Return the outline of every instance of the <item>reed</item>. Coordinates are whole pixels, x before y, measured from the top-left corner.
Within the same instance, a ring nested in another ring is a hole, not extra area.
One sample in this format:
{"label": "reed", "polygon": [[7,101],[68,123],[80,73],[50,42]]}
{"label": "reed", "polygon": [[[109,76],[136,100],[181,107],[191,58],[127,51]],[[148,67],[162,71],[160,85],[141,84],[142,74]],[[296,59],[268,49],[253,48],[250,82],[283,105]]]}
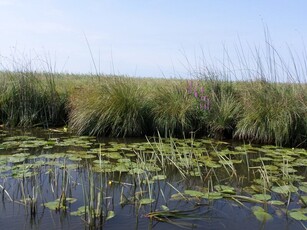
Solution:
{"label": "reed", "polygon": [[13,127],[17,126],[22,127],[30,127],[38,125],[47,127],[50,125],[56,125],[63,124],[66,118],[66,114],[64,109],[66,101],[65,95],[60,95],[56,87],[56,82],[52,74],[45,74],[42,76],[34,72],[22,71],[24,72],[11,72],[5,73],[2,79],[2,83],[0,88],[1,92],[1,105],[0,103],[1,120],[5,125]]}
{"label": "reed", "polygon": [[87,88],[77,92],[76,94],[71,97],[69,105],[70,115],[70,125],[72,129],[77,131],[77,133],[88,133],[92,135],[132,136],[139,136],[145,133],[147,123],[146,122],[147,105],[146,100],[146,95],[142,88],[137,83],[135,80],[127,78],[114,78],[96,86]]}
{"label": "reed", "polygon": [[195,98],[189,94],[185,88],[181,85],[174,82],[174,84],[169,86],[162,86],[156,89],[151,99],[151,112],[153,119],[154,128],[160,133],[165,136],[172,136],[176,134],[179,135],[190,132],[194,130],[193,124],[196,118],[194,115],[196,109],[197,111],[197,104]]}
{"label": "reed", "polygon": [[297,99],[298,97],[296,87],[292,86],[273,83],[269,83],[264,81],[250,83],[250,87],[244,92],[243,109],[243,114],[237,124],[236,136],[241,139],[246,139],[253,141],[264,143],[275,143],[276,145],[297,144],[302,141],[301,137],[306,130],[306,124],[304,121],[306,118],[305,109]]}

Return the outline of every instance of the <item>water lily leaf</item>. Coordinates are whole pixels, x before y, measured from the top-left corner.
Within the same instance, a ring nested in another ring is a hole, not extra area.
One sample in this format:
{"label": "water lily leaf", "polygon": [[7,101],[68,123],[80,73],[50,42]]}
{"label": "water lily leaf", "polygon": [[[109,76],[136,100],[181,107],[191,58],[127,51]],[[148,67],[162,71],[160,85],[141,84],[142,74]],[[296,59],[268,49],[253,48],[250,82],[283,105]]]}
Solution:
{"label": "water lily leaf", "polygon": [[75,156],[69,156],[69,158],[68,159],[72,161],[81,161],[82,159],[82,158]]}
{"label": "water lily leaf", "polygon": [[156,201],[154,200],[156,199],[144,198],[139,201],[141,205],[145,205],[150,204]]}
{"label": "water lily leaf", "polygon": [[300,187],[299,185],[299,190],[301,190],[303,192],[307,193],[307,185],[301,185]]}
{"label": "water lily leaf", "polygon": [[278,186],[272,187],[272,191],[276,193],[283,194],[288,194],[290,192],[297,192],[298,190],[298,188],[292,185],[285,185],[281,186]]}
{"label": "water lily leaf", "polygon": [[71,212],[70,215],[75,216],[81,216],[85,214],[87,206],[86,208],[86,206],[82,206],[80,207],[79,207],[77,211]]}
{"label": "water lily leaf", "polygon": [[120,163],[116,165],[113,170],[115,171],[124,172],[128,172],[130,170],[129,166],[125,165],[127,164]]}
{"label": "water lily leaf", "polygon": [[264,209],[258,206],[254,206],[253,205],[252,210],[253,213],[260,222],[265,222],[273,218],[271,214],[267,213]]}
{"label": "water lily leaf", "polygon": [[271,195],[267,194],[256,194],[252,196],[253,198],[259,200],[263,201],[270,200],[271,199]]}
{"label": "water lily leaf", "polygon": [[[76,202],[78,200],[76,198],[68,197],[66,197],[65,200],[66,202],[71,204]],[[59,205],[60,200],[61,199],[57,199],[55,200]]]}
{"label": "water lily leaf", "polygon": [[219,192],[224,193],[235,194],[235,189],[233,187],[225,185],[216,185],[214,186],[215,190],[217,190]]}
{"label": "water lily leaf", "polygon": [[281,205],[285,205],[283,204],[285,203],[279,200],[272,200],[267,202],[272,205],[277,205],[277,206]]}
{"label": "water lily leaf", "polygon": [[138,168],[134,168],[130,170],[129,169],[129,174],[141,174],[145,172],[143,169]]}
{"label": "water lily leaf", "polygon": [[108,211],[107,215],[106,220],[108,220],[114,217],[115,217],[115,212],[113,211]]}
{"label": "water lily leaf", "polygon": [[110,153],[106,153],[106,157],[112,159],[118,159],[122,158],[121,154],[117,152],[108,152]]}
{"label": "water lily leaf", "polygon": [[63,208],[65,209],[66,207],[61,205],[58,201],[53,201],[46,203],[42,204],[42,206],[44,206],[53,211],[54,211],[60,208],[63,209]]}
{"label": "water lily leaf", "polygon": [[123,159],[118,159],[118,162],[121,163],[129,163],[132,161],[128,158],[121,158]]}
{"label": "water lily leaf", "polygon": [[188,199],[181,193],[175,193],[177,194],[172,194],[171,196],[171,200],[177,200]]}
{"label": "water lily leaf", "polygon": [[210,193],[207,193],[202,197],[210,200],[218,200],[223,198],[223,195],[219,192],[208,192]]}
{"label": "water lily leaf", "polygon": [[166,175],[156,175],[152,177],[152,180],[165,180],[167,178]]}
{"label": "water lily leaf", "polygon": [[290,211],[290,213],[289,213],[292,218],[296,220],[302,221],[306,221],[307,220],[307,216],[302,213],[302,212],[298,210],[296,211]]}
{"label": "water lily leaf", "polygon": [[161,205],[161,209],[164,211],[169,211],[169,208],[167,206],[163,205]]}
{"label": "water lily leaf", "polygon": [[199,191],[193,190],[186,190],[185,189],[184,194],[189,195],[195,197],[203,197],[205,194]]}

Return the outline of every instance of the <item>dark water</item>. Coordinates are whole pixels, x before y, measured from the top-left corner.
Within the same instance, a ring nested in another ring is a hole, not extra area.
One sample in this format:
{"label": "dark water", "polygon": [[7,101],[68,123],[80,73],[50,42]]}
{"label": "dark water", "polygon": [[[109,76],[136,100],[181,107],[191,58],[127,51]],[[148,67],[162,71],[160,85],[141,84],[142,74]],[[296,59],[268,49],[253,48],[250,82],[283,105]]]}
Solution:
{"label": "dark water", "polygon": [[[246,194],[243,190],[243,186],[252,185],[251,180],[258,177],[257,171],[247,171],[245,157],[240,155],[232,157],[243,161],[236,165],[236,176],[231,175],[230,169],[222,167],[215,169],[201,169],[202,177],[198,176],[183,177],[172,165],[158,165],[166,175],[166,179],[149,182],[148,178],[163,172],[149,170],[144,173],[134,174],[112,170],[106,166],[100,171],[94,170],[98,160],[104,160],[103,164],[110,165],[119,161],[115,156],[114,152],[118,152],[127,159],[142,164],[132,154],[145,149],[135,150],[128,150],[134,142],[141,147],[140,140],[123,140],[105,139],[97,141],[92,138],[85,137],[78,142],[78,138],[67,134],[37,130],[31,131],[6,131],[2,130],[0,168],[1,175],[0,184],[5,189],[0,192],[1,201],[0,208],[0,229],[165,229],[169,230],[174,229],[305,229],[307,222],[294,219],[285,214],[287,209],[303,207],[295,195],[291,196],[289,200],[289,205],[278,206],[226,199],[209,200],[197,197],[176,200],[171,197],[175,194],[183,194],[185,190],[191,190],[204,191],[208,188],[213,189],[213,185],[219,183],[225,185],[233,186],[236,190],[236,194]],[[103,194],[100,206],[104,213],[101,221],[97,220],[94,225],[89,225],[86,216],[75,216],[71,214],[89,202],[90,196],[94,198],[94,206],[97,207],[99,192]],[[72,197],[77,199],[74,203],[68,204],[66,209],[51,210],[43,204],[59,199],[64,192],[66,197]],[[166,216],[164,222],[149,218],[148,214],[157,211],[162,211],[162,206],[167,206],[170,211],[187,211],[181,216]],[[251,210],[252,206],[262,206],[274,218],[262,222],[257,219]],[[36,212],[31,214],[30,203],[25,204],[25,200],[29,200],[36,197]],[[141,205],[140,199],[152,197],[155,201],[149,204]],[[298,167],[299,175],[306,177],[305,167]],[[150,154],[146,152],[145,161],[149,162],[153,161]],[[107,214],[110,210],[116,215],[107,220]],[[272,194],[284,201],[288,201],[288,197]],[[123,144],[120,148],[114,149],[115,142]],[[227,143],[217,147],[222,149],[227,147]],[[96,156],[93,158],[86,158],[83,154]],[[131,155],[126,158],[126,152]],[[43,143],[37,144],[37,140]],[[104,145],[103,149],[99,143]],[[128,147],[123,150],[124,145]],[[93,190],[91,195],[91,185]]]}

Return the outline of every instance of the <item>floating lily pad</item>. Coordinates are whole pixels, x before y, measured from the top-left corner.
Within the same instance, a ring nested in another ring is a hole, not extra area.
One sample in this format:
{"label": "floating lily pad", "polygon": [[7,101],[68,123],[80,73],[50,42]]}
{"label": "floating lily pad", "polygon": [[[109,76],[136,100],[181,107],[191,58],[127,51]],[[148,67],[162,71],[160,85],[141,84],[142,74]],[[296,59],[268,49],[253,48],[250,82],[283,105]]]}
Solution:
{"label": "floating lily pad", "polygon": [[307,185],[301,185],[300,187],[299,185],[299,190],[301,190],[303,192],[307,193]]}
{"label": "floating lily pad", "polygon": [[215,190],[217,190],[219,192],[226,193],[235,194],[235,189],[233,187],[225,185],[216,185],[214,186]]}
{"label": "floating lily pad", "polygon": [[272,191],[276,193],[283,194],[287,194],[293,192],[297,192],[298,190],[298,188],[292,185],[285,185],[281,186],[276,186],[272,187]]}
{"label": "floating lily pad", "polygon": [[253,205],[252,210],[253,213],[260,222],[265,222],[272,219],[273,218],[271,214],[267,213],[262,207],[258,206],[254,206]]}
{"label": "floating lily pad", "polygon": [[66,209],[66,206],[63,206],[60,202],[56,201],[50,201],[52,202],[48,202],[41,205],[44,206],[53,211],[60,209]]}
{"label": "floating lily pad", "polygon": [[281,206],[279,205],[284,205],[285,203],[279,200],[271,200],[267,202],[270,203],[268,204],[274,205]]}
{"label": "floating lily pad", "polygon": [[165,180],[167,178],[166,175],[156,175],[152,177],[152,180]]}
{"label": "floating lily pad", "polygon": [[267,194],[254,194],[252,197],[255,199],[263,201],[266,201],[271,199],[271,195]]}
{"label": "floating lily pad", "polygon": [[210,200],[218,200],[223,198],[223,195],[219,192],[211,192],[207,193],[204,193],[206,194],[202,197],[207,199]]}
{"label": "floating lily pad", "polygon": [[290,211],[289,214],[293,219],[301,221],[305,221],[307,220],[307,216],[302,212],[299,210],[295,211]]}
{"label": "floating lily pad", "polygon": [[108,211],[107,215],[106,220],[108,220],[114,217],[115,217],[115,212],[113,211]]}
{"label": "floating lily pad", "polygon": [[185,189],[184,194],[194,197],[202,197],[206,195],[202,192],[194,190],[186,190]]}
{"label": "floating lily pad", "polygon": [[142,169],[138,168],[134,168],[130,170],[129,169],[129,174],[143,174],[145,171]]}
{"label": "floating lily pad", "polygon": [[154,200],[156,199],[144,198],[139,201],[141,205],[147,205],[152,203],[156,201]]}

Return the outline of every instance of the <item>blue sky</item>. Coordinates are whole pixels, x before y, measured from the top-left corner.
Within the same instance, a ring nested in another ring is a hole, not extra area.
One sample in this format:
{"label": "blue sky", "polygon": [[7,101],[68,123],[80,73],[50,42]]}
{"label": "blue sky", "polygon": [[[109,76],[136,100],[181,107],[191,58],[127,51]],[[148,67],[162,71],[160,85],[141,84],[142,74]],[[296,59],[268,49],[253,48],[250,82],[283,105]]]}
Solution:
{"label": "blue sky", "polygon": [[[31,64],[33,69],[40,68],[50,68],[54,71],[74,73],[93,73],[98,72],[107,74],[111,73],[135,76],[171,77],[184,76],[189,69],[188,61],[191,66],[196,66],[203,60],[214,65],[221,62],[227,52],[234,60],[236,56],[236,48],[240,42],[248,54],[248,47],[261,47],[265,42],[264,29],[268,27],[273,44],[275,48],[286,55],[288,47],[299,53],[303,50],[307,37],[307,1],[303,0],[290,1],[280,0],[209,0],[91,0],[85,1],[61,0],[0,0],[0,26],[1,30],[0,45],[0,63],[2,69]],[[97,67],[93,65],[92,57]],[[92,52],[91,56],[88,43]]]}

